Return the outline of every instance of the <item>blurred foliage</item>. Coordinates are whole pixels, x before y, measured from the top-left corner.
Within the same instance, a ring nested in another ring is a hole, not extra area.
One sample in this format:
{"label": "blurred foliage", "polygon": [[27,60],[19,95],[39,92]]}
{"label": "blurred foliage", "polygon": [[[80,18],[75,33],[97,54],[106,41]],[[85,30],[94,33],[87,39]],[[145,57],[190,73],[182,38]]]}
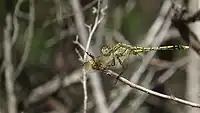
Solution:
{"label": "blurred foliage", "polygon": [[48,30],[49,31],[44,31],[44,29],[40,28],[38,29],[37,29],[35,34],[36,34],[33,39],[30,53],[29,57],[27,61],[30,64],[39,65],[43,63],[41,62],[47,62],[49,58],[47,57],[49,57],[53,54],[51,54],[53,48],[46,48],[45,45],[49,37],[50,37],[54,34]]}

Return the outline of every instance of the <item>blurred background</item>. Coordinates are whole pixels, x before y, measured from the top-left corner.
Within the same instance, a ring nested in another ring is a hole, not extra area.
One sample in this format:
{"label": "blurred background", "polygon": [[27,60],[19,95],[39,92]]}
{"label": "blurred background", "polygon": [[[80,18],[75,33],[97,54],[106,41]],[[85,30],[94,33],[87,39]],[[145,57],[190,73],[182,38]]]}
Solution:
{"label": "blurred background", "polygon": [[[191,45],[181,37],[178,31],[171,22],[172,17],[177,13],[172,7],[172,1],[176,6],[187,9],[187,15],[191,15],[198,10],[200,3],[196,0],[1,0],[0,3],[0,95],[0,113],[83,113],[84,109],[84,99],[82,63],[79,54],[83,56],[85,52],[73,41],[78,42],[85,47],[89,39],[90,46],[88,51],[95,56],[100,55],[100,50],[103,45],[113,45],[120,42],[134,46],[142,46],[146,47],[177,44],[182,45]],[[139,56],[132,56],[125,65],[127,68],[121,76],[135,83],[158,92],[198,103],[200,103],[200,78],[199,74],[200,64],[200,60],[198,55],[193,49],[187,50],[161,51],[144,53]],[[87,73],[87,113],[187,113],[199,113],[200,109],[189,107],[176,102],[149,95],[125,85],[119,81],[115,84],[116,79],[106,75],[99,71],[92,70]],[[198,22],[190,26],[191,30],[198,36]],[[112,71],[121,72],[122,68],[117,68]]]}

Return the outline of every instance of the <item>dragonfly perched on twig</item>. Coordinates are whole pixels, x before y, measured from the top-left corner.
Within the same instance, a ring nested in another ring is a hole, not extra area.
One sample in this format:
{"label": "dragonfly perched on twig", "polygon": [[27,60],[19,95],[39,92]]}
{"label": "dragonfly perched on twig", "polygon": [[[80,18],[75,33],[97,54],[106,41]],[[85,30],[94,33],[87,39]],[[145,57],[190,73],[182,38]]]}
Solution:
{"label": "dragonfly perched on twig", "polygon": [[[131,55],[140,55],[138,54],[151,51],[164,50],[180,50],[189,49],[189,46],[179,45],[162,46],[156,47],[147,47],[137,46],[133,46],[126,44],[122,43],[118,43],[118,44],[112,46],[108,46],[108,45],[102,47],[101,52],[99,56],[95,57],[89,53],[87,51],[86,53],[93,59],[91,59],[88,61],[84,62],[84,67],[86,70],[91,69],[100,70],[104,70],[109,69],[116,66],[116,62],[121,63],[119,64],[123,67],[121,68],[125,68],[123,64],[126,59]],[[120,73],[120,74],[121,75],[123,72]]]}

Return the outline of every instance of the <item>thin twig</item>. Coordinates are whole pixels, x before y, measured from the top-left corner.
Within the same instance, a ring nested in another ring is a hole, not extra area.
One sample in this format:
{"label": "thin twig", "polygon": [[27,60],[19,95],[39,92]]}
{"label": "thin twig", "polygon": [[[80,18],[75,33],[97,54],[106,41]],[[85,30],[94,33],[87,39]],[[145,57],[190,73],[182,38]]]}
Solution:
{"label": "thin twig", "polygon": [[200,108],[200,104],[195,103],[181,99],[174,96],[168,95],[167,95],[153,91],[154,90],[147,89],[139,85],[135,84],[124,78],[120,76],[118,76],[120,75],[110,70],[106,70],[105,72],[106,74],[111,76],[115,78],[118,77],[121,82],[131,87],[132,88],[139,90],[151,95],[162,98],[169,100],[170,100],[186,105],[198,108]]}
{"label": "thin twig", "polygon": [[[89,30],[89,34],[86,46],[84,41],[85,41],[87,37],[86,36],[85,27],[83,26],[83,22],[84,23],[82,14],[80,10],[80,6],[78,5],[76,4],[78,4],[76,0],[71,0],[71,4],[75,14],[75,18],[76,22],[79,35],[81,39],[81,41],[85,48],[86,48],[85,51],[88,51],[89,49],[90,43],[93,36],[99,24],[100,24],[103,19],[104,15],[100,15],[103,13],[103,9],[101,13],[100,4],[100,0],[98,0],[98,3],[97,12],[95,12],[96,15],[94,25],[92,26],[88,26]],[[86,72],[83,68],[83,80],[84,96],[84,113],[86,113],[87,107],[87,95],[86,78]],[[108,111],[105,106],[105,104],[104,102],[100,102],[98,98],[100,96],[96,96],[97,103],[104,103],[102,104],[97,104],[99,109],[105,108],[104,111]],[[83,60],[86,61],[87,59],[87,55],[85,52]],[[100,87],[101,85],[99,84],[98,86],[95,84],[93,85],[96,87]],[[100,93],[102,98],[103,93]],[[96,76],[92,76],[93,79]],[[103,104],[104,106],[102,106]],[[95,92],[96,94],[96,91]]]}
{"label": "thin twig", "polygon": [[22,56],[21,60],[15,72],[15,78],[17,78],[20,74],[22,70],[23,69],[25,64],[30,52],[31,46],[32,41],[34,33],[34,29],[35,13],[35,5],[34,0],[30,0],[29,7],[30,10],[29,15],[29,20],[28,31],[28,35],[27,40],[25,46],[24,52]]}
{"label": "thin twig", "polygon": [[4,55],[5,69],[5,73],[6,89],[8,101],[7,100],[8,104],[8,113],[17,113],[16,99],[14,91],[14,87],[13,74],[14,68],[12,62],[12,45],[11,38],[12,22],[12,18],[11,14],[7,14],[6,17],[6,27],[4,31]]}
{"label": "thin twig", "polygon": [[[95,98],[98,110],[101,113],[109,113],[107,105],[106,104],[105,94],[104,96],[103,91],[101,83],[97,73],[93,73],[95,74],[91,74],[90,79],[91,77],[91,85],[93,89],[93,93]],[[103,11],[107,8],[105,6],[105,9],[102,8],[101,10],[100,4],[100,0],[98,0],[98,3],[96,15],[94,24],[89,34],[89,36],[88,40],[92,40],[91,39],[95,32],[98,26],[102,21],[104,17],[104,16],[101,11]],[[86,52],[89,48],[89,45],[86,46]],[[84,58],[86,58],[87,54],[85,52]]]}
{"label": "thin twig", "polygon": [[[75,15],[75,20],[79,36],[80,36],[80,40],[84,47],[86,47],[86,52],[87,51],[89,47],[91,40],[91,38],[89,39],[87,40],[87,39],[88,35],[87,31],[84,25],[85,24],[84,17],[82,13],[80,4],[78,0],[70,0],[71,5],[74,13]],[[83,81],[82,81],[84,93],[84,102],[83,113],[86,113],[87,111],[87,102],[88,98],[87,91],[87,81],[86,72],[83,68]],[[86,60],[87,56],[86,58],[86,54],[85,52],[84,59],[82,60]],[[87,47],[86,44],[86,43],[87,43]],[[86,41],[86,40],[88,41],[86,42]]]}

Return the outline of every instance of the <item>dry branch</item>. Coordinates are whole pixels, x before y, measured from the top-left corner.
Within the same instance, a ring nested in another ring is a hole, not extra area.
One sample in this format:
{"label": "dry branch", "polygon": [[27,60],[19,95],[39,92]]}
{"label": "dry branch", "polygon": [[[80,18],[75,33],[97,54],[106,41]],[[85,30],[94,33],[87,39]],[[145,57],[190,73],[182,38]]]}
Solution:
{"label": "dry branch", "polygon": [[5,83],[6,81],[5,85],[6,87],[7,99],[8,113],[17,113],[16,99],[14,90],[14,86],[13,75],[14,68],[12,62],[12,45],[11,38],[12,22],[12,18],[11,14],[8,13],[6,16],[6,27],[4,31],[4,54],[5,70]]}
{"label": "dry branch", "polygon": [[[151,95],[162,98],[169,100],[170,100],[186,105],[198,108],[200,108],[200,104],[195,103],[181,99],[174,96],[168,95],[167,95],[153,91],[149,89],[143,87],[139,85],[135,84],[124,78],[120,76],[119,78],[119,82],[120,81],[125,84],[131,87],[132,88],[137,89]],[[106,74],[116,78],[120,75],[110,70],[105,70],[105,72]]]}

